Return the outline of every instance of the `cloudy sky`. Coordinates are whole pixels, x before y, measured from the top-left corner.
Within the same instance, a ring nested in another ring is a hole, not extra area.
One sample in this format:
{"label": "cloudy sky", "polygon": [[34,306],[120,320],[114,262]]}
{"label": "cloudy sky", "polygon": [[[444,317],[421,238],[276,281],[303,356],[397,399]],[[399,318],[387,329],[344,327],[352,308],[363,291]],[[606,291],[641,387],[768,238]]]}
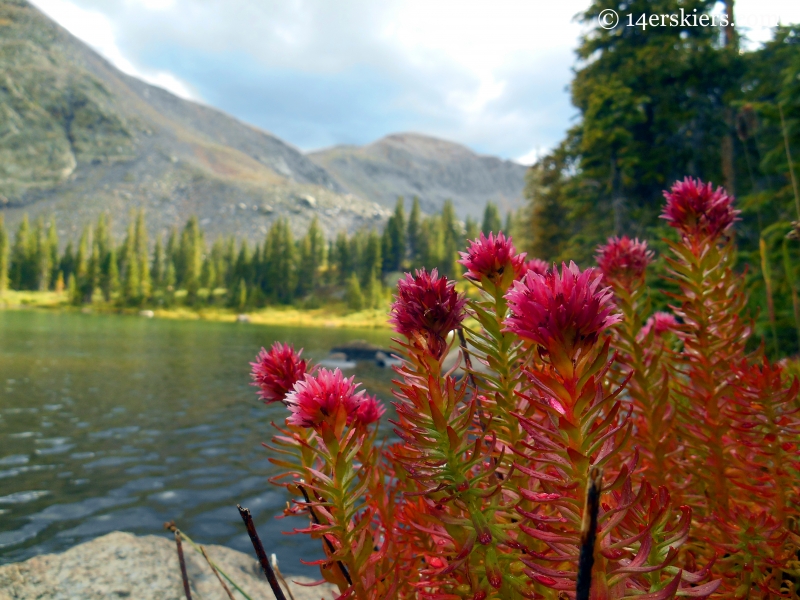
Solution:
{"label": "cloudy sky", "polygon": [[[32,0],[36,6],[126,72],[183,96],[218,108],[273,133],[306,151],[336,144],[365,144],[392,132],[415,131],[463,143],[476,151],[530,163],[537,153],[556,145],[575,116],[567,93],[576,45],[584,27],[573,18],[590,4],[586,0]],[[736,0],[737,20],[746,23],[753,44],[769,37],[769,27],[777,22],[800,22],[799,0]]]}

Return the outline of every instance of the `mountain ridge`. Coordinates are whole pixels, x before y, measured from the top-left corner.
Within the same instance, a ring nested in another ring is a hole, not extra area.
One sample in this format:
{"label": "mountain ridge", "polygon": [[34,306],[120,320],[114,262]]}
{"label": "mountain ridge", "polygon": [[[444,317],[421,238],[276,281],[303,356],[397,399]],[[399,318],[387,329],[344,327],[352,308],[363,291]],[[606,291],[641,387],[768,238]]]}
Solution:
{"label": "mountain ridge", "polygon": [[296,234],[302,232],[315,216],[328,233],[381,225],[389,212],[342,189],[330,175],[295,148],[272,135],[237,120],[213,108],[187,101],[125,74],[23,0],[1,0],[0,9],[0,113],[7,117],[0,125],[0,206],[11,227],[27,212],[34,218],[55,216],[61,232],[73,235],[103,212],[109,213],[119,235],[131,210],[144,209],[151,235],[184,223],[189,216],[196,215],[212,237],[229,233],[260,240],[276,217],[289,216]]}
{"label": "mountain ridge", "polygon": [[476,153],[467,147],[457,143],[414,132],[391,134],[363,146],[351,145],[339,145],[308,153],[310,158],[327,169],[343,187],[388,207],[393,205],[397,196],[419,197],[423,210],[434,213],[446,199],[453,201],[457,214],[479,217],[487,200],[493,200],[504,210],[516,209],[521,205],[526,167],[510,161]]}
{"label": "mountain ridge", "polygon": [[[398,195],[419,195],[426,213],[439,210],[444,199],[452,198],[460,216],[475,215],[490,198],[509,209],[515,202],[501,176],[499,185],[486,175],[482,186],[458,181],[458,172],[481,171],[476,165],[504,163],[498,159],[478,156],[464,146],[418,134],[393,134],[362,147],[353,146],[348,151],[356,178],[334,160],[326,167],[325,150],[306,154],[278,137],[212,107],[179,98],[169,92],[125,74],[24,0],[0,0],[0,113],[5,117],[0,123],[0,210],[13,228],[25,212],[33,218],[56,219],[60,233],[72,237],[102,212],[110,213],[116,234],[121,234],[130,211],[144,209],[151,236],[182,225],[190,215],[196,215],[210,236],[233,234],[259,241],[276,218],[289,217],[295,234],[302,233],[315,216],[329,236],[341,230],[379,227],[388,217]],[[511,187],[517,186],[516,202],[521,196],[524,168],[518,165]],[[398,151],[398,140],[406,140],[404,151]],[[447,164],[446,157],[457,157],[455,166]]]}

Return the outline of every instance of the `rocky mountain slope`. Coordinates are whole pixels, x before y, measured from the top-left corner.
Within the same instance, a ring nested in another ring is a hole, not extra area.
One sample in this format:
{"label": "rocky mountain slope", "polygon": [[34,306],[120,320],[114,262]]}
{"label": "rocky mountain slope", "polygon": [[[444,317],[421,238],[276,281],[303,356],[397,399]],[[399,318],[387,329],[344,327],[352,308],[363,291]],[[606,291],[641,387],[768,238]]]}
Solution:
{"label": "rocky mountain slope", "polygon": [[425,212],[437,211],[447,197],[453,199],[459,216],[479,215],[490,198],[507,210],[520,203],[525,167],[474,153],[463,146],[415,134],[392,135],[364,147],[338,147],[306,155],[280,139],[207,106],[180,99],[166,91],[125,75],[24,0],[0,0],[0,210],[12,229],[26,212],[33,219],[55,217],[62,239],[76,236],[84,225],[108,211],[116,234],[121,234],[131,210],[144,209],[151,236],[174,226],[182,226],[190,215],[197,215],[210,238],[229,233],[260,240],[276,218],[288,215],[296,234],[302,233],[315,215],[327,233],[382,225],[399,195],[420,197]]}
{"label": "rocky mountain slope", "polygon": [[477,155],[466,147],[450,142],[417,134],[405,133],[390,135],[366,146],[338,146],[309,154],[311,158],[333,175],[337,182],[359,196],[372,199],[386,207],[394,206],[397,196],[401,195],[408,199],[418,195],[424,212],[436,211],[446,199],[452,199],[458,215],[480,217],[488,199],[493,200],[503,211],[518,207],[521,203],[526,167],[494,157]]}
{"label": "rocky mountain slope", "polygon": [[32,217],[54,215],[61,231],[68,237],[103,211],[108,211],[119,233],[132,209],[144,208],[151,234],[182,223],[194,213],[212,237],[222,232],[260,239],[277,215],[289,215],[296,231],[303,231],[315,214],[328,232],[381,224],[388,214],[373,202],[351,195],[323,169],[282,140],[210,108],[193,103],[123,74],[24,0],[0,0],[0,207],[12,228],[25,211]]}

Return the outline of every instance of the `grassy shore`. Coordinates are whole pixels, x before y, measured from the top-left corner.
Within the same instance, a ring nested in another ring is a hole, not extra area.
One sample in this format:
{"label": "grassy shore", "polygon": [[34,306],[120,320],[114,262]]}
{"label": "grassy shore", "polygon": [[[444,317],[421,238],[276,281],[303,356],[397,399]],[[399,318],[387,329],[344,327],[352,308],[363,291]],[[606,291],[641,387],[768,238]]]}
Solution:
{"label": "grassy shore", "polygon": [[[285,325],[310,327],[379,328],[388,328],[388,304],[385,308],[364,310],[355,312],[348,310],[344,303],[331,303],[322,308],[305,309],[294,307],[274,306],[246,311],[242,313],[231,309],[214,306],[189,307],[180,305],[168,308],[145,307],[145,310],[152,310],[154,317],[161,318],[234,322],[244,313],[250,323],[269,325]],[[69,304],[66,293],[21,291],[8,290],[0,296],[0,309],[39,309],[93,312],[111,314],[139,314],[142,309],[129,307],[123,308],[104,302],[97,302],[79,307]]]}

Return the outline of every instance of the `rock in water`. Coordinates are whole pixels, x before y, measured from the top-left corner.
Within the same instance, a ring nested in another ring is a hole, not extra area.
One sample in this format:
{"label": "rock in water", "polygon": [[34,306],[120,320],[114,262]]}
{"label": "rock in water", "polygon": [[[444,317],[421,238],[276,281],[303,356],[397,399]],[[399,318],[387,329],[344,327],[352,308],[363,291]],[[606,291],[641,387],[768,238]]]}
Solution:
{"label": "rock in water", "polygon": [[[181,600],[185,599],[175,542],[170,539],[153,535],[139,536],[122,532],[114,532],[89,542],[78,545],[63,553],[38,556],[23,562],[0,566],[0,600],[104,600],[126,598],[133,600]],[[222,546],[205,546],[208,556],[254,600],[273,600],[274,596],[255,558]],[[183,548],[193,596],[205,600],[229,600],[204,558],[185,542]],[[292,582],[310,583],[309,577],[286,576],[295,600],[330,599],[336,597],[333,586],[301,587]],[[236,600],[244,598],[228,584]]]}

